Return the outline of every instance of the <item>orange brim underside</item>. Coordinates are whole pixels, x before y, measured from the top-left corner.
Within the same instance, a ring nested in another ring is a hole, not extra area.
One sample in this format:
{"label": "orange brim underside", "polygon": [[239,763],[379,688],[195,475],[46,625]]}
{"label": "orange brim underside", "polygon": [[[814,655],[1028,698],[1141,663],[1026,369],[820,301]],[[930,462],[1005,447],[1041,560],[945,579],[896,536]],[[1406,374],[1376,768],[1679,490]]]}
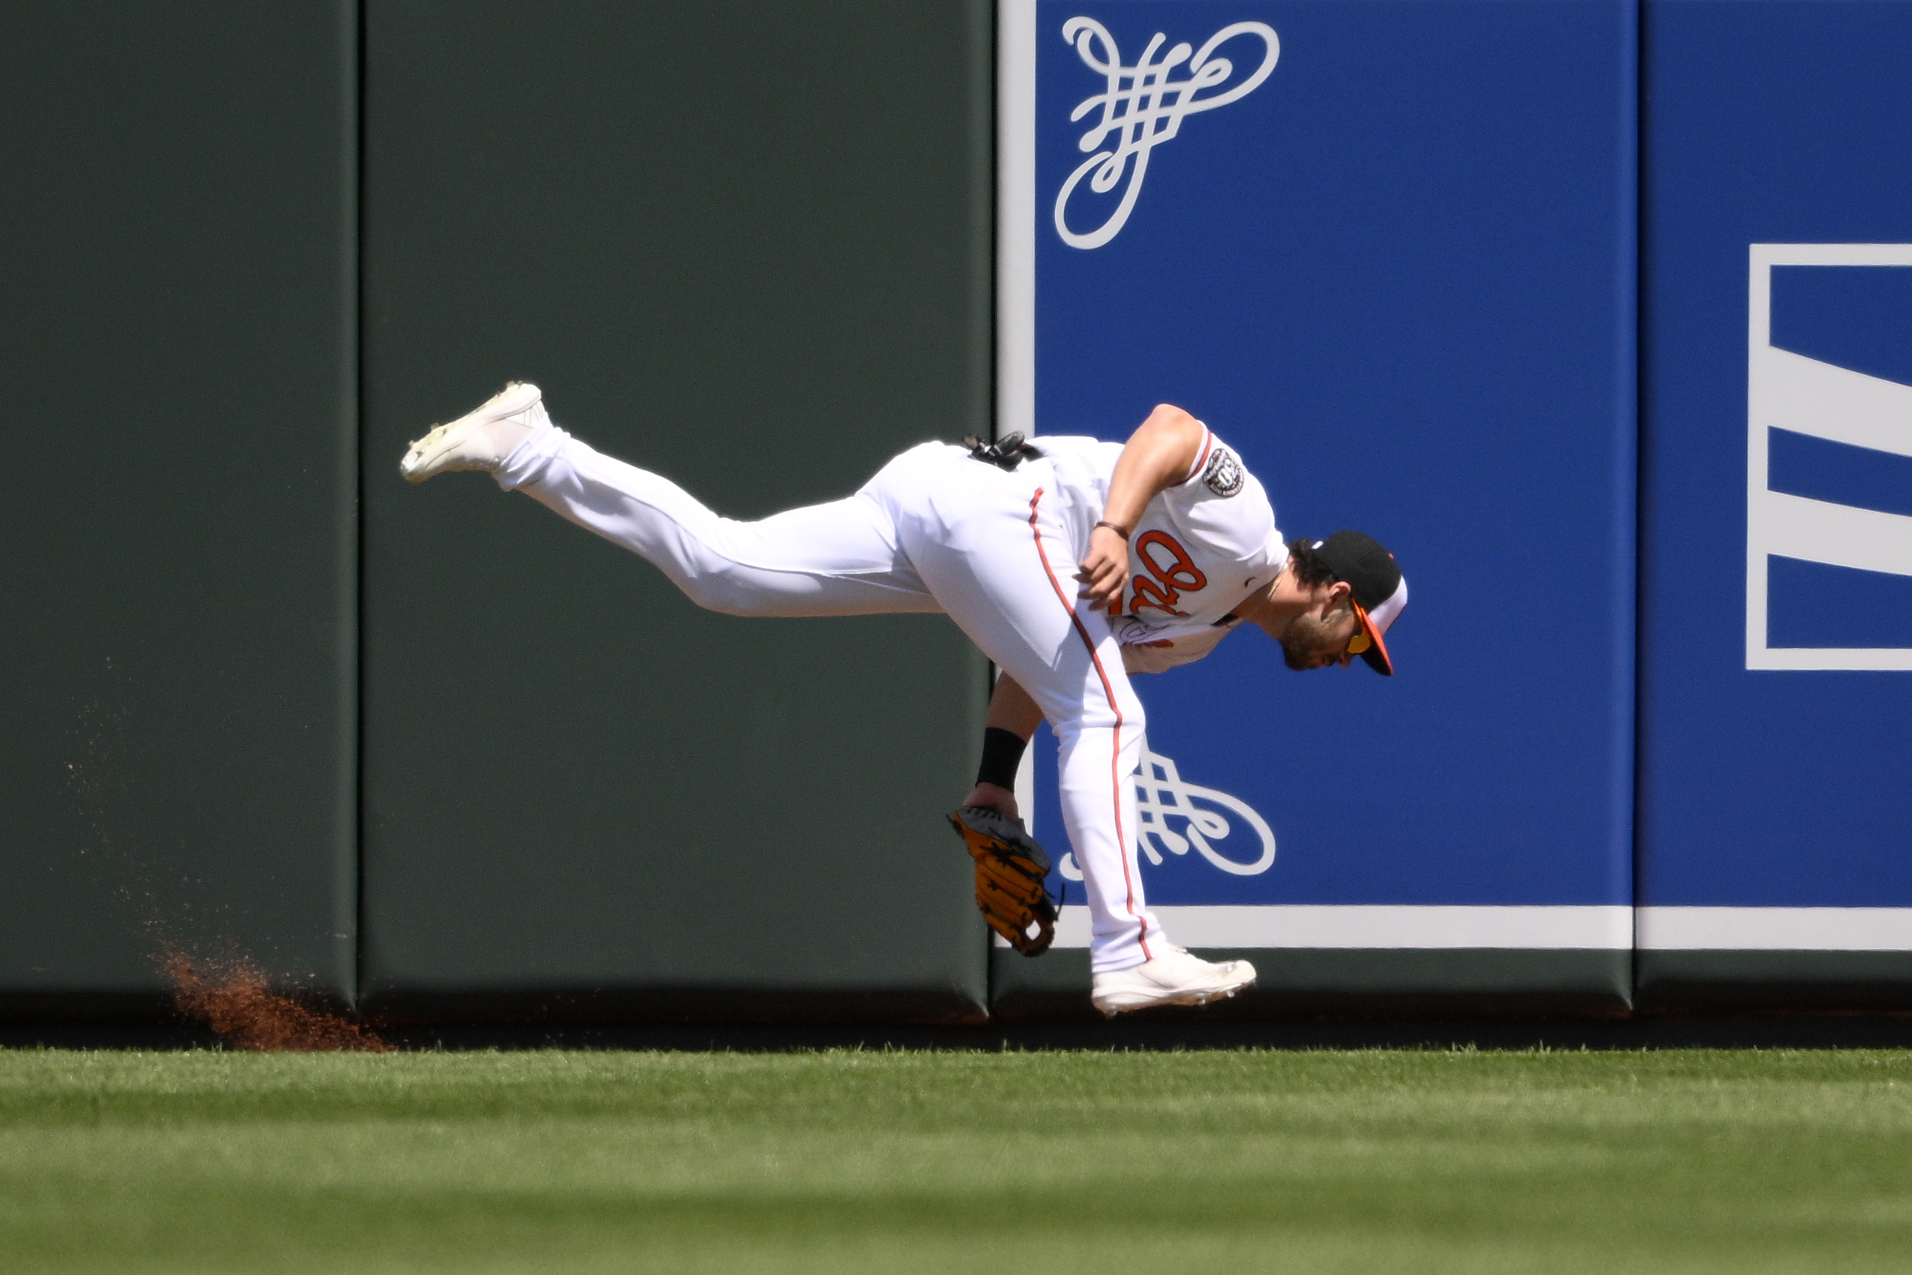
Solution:
{"label": "orange brim underside", "polygon": [[1368,636],[1372,644],[1369,652],[1364,652],[1361,657],[1372,665],[1374,661],[1371,656],[1377,653],[1381,666],[1378,670],[1389,676],[1393,675],[1392,661],[1381,633],[1374,624],[1366,609],[1357,602],[1353,602],[1353,608],[1363,632]]}

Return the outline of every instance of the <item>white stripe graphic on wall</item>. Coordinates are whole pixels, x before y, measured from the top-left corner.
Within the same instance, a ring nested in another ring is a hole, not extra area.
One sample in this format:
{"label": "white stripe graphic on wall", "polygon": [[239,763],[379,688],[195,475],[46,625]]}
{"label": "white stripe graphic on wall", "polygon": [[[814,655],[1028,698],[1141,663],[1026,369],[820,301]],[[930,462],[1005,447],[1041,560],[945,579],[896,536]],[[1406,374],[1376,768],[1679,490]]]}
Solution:
{"label": "white stripe graphic on wall", "polygon": [[1771,346],[1771,279],[1774,266],[1912,267],[1912,244],[1751,244],[1749,277],[1746,619],[1746,668],[1757,670],[1912,670],[1912,648],[1776,647],[1768,646],[1768,560],[1774,556],[1882,573],[1912,576],[1912,518],[1774,491],[1769,487],[1769,438],[1773,428],[1890,454],[1912,456],[1912,388]]}
{"label": "white stripe graphic on wall", "polygon": [[1638,910],[1638,942],[1646,950],[1895,951],[1912,951],[1912,908],[1838,907],[1648,907]]}
{"label": "white stripe graphic on wall", "polygon": [[[1633,945],[1633,910],[1626,906],[1385,906],[1275,905],[1271,906],[1166,906],[1153,909],[1171,942],[1192,948],[1429,949],[1491,948],[1504,949],[1627,949]],[[1063,908],[1054,945],[1060,948],[1086,948],[1091,933],[1086,908],[1074,905]]]}

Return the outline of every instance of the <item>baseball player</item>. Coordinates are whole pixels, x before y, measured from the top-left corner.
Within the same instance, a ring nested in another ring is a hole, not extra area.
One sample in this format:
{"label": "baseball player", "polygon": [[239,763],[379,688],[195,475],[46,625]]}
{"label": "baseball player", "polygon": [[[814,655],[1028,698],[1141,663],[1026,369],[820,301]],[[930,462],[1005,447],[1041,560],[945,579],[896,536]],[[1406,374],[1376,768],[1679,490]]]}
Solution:
{"label": "baseball player", "polygon": [[1199,1004],[1235,994],[1255,981],[1248,961],[1207,962],[1173,945],[1148,907],[1136,862],[1136,771],[1146,722],[1128,677],[1200,659],[1234,629],[1252,625],[1280,642],[1290,669],[1344,666],[1357,656],[1385,675],[1393,672],[1383,637],[1406,603],[1406,582],[1385,549],[1358,532],[1284,544],[1263,486],[1204,424],[1175,406],[1158,406],[1124,444],[1061,436],[916,446],[893,459],[851,497],[746,522],[722,518],[665,478],[599,453],[551,423],[536,386],[516,383],[471,413],[424,435],[401,460],[402,476],[417,483],[447,471],[488,470],[505,491],[520,490],[562,516],[648,559],[697,605],[729,614],[786,616],[945,612],[1002,671],[989,708],[983,766],[957,823],[978,859],[979,902],[996,930],[1025,951],[1047,945],[1019,932],[1027,911],[1006,922],[983,896],[984,868],[1014,867],[1039,880],[1048,864],[1019,861],[1012,779],[1024,745],[1045,718],[1060,742],[1058,795],[1068,838],[1082,872],[1092,923],[1093,1004],[1108,1015],[1160,1004]]}

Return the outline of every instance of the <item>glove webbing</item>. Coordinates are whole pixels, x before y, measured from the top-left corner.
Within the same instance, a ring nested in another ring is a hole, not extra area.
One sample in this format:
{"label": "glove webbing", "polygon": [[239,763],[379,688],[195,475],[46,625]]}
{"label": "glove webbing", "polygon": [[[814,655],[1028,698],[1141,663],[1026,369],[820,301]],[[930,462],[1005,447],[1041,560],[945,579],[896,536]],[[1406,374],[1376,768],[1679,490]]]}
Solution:
{"label": "glove webbing", "polygon": [[1044,850],[1014,821],[987,807],[963,807],[949,817],[952,826],[962,838],[975,863],[975,893],[978,906],[990,927],[1024,956],[1038,956],[1052,944],[1058,908],[1043,886],[1051,866]]}

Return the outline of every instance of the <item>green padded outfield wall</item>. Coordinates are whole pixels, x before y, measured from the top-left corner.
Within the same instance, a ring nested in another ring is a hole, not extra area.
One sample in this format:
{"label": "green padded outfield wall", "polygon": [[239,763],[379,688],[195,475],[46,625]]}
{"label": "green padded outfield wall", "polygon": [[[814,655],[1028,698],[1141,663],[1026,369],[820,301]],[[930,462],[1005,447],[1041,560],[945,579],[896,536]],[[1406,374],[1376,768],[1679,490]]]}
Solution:
{"label": "green padded outfield wall", "polygon": [[383,1021],[514,1017],[979,1018],[986,1000],[986,950],[968,887],[969,863],[942,821],[972,777],[985,682],[982,660],[943,616],[748,621],[699,611],[647,564],[472,474],[411,488],[396,473],[406,441],[519,378],[538,382],[558,423],[607,452],[662,471],[724,513],[744,518],[847,494],[905,446],[989,429],[992,30],[988,0],[923,3],[571,3],[369,0],[365,43],[365,647],[363,996]]}
{"label": "green padded outfield wall", "polygon": [[164,5],[65,1],[0,6],[0,168],[0,367],[11,390],[7,426],[13,468],[0,515],[0,927],[0,1011],[11,1015],[152,1010],[162,986],[155,959],[165,944],[197,956],[246,957],[276,979],[340,1001],[352,995],[355,953],[356,194],[357,5],[324,0]]}

